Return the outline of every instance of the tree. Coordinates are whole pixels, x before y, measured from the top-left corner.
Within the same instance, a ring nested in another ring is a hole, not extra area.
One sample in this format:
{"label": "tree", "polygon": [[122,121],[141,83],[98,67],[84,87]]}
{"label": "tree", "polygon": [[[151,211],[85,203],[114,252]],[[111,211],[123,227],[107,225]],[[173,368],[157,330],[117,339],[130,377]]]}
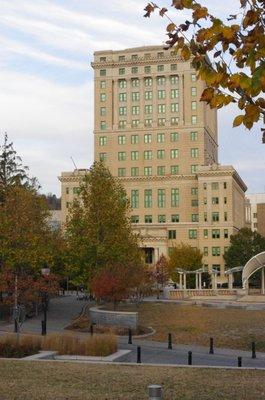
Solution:
{"label": "tree", "polygon": [[159,259],[155,265],[153,272],[153,274],[154,280],[157,286],[157,296],[159,299],[159,293],[162,286],[162,290],[167,282],[168,282],[169,278],[169,266],[167,258],[162,254],[162,255]]}
{"label": "tree", "polygon": [[[205,101],[212,108],[220,108],[232,103],[236,103],[239,109],[244,112],[234,119],[233,126],[237,126],[243,123],[247,129],[251,129],[253,124],[265,118],[265,101],[261,94],[265,89],[265,0],[240,0],[241,9],[236,14],[228,15],[226,23],[209,12],[208,8],[199,4],[196,0],[173,0],[172,5],[179,13],[178,17],[183,17],[183,23],[177,25],[168,15],[166,7],[159,8],[154,2],[148,3],[145,9],[145,17],[149,17],[157,9],[162,17],[166,17],[169,21],[167,32],[168,38],[165,49],[173,48],[176,55],[178,54],[186,61],[191,60],[193,67],[198,71],[198,77],[204,81],[207,85],[201,96],[201,101]],[[191,11],[191,18],[187,19],[187,10]],[[262,129],[264,143],[265,141],[265,129]]]}
{"label": "tree", "polygon": [[138,238],[132,231],[130,220],[130,206],[124,189],[119,182],[111,175],[109,170],[100,162],[95,162],[81,184],[78,199],[75,201],[70,210],[70,216],[66,225],[66,234],[68,249],[68,256],[69,272],[74,282],[87,286],[94,276],[102,269],[114,268],[115,266],[124,267],[130,266],[135,270],[142,268],[141,252],[138,246]]}
{"label": "tree", "polygon": [[251,257],[265,250],[265,237],[261,236],[258,232],[255,232],[248,228],[241,228],[237,234],[230,236],[230,246],[226,252],[225,251],[224,257],[226,264],[229,268],[240,266],[244,266]]}
{"label": "tree", "polygon": [[[181,245],[174,247],[170,256],[169,261],[169,265],[170,277],[175,281],[177,281],[178,277],[177,269],[181,269],[189,271],[194,271],[202,267],[202,259],[203,255],[198,248],[194,248],[189,245],[185,244],[181,244]],[[187,276],[187,282],[193,285],[194,281],[194,276]]]}

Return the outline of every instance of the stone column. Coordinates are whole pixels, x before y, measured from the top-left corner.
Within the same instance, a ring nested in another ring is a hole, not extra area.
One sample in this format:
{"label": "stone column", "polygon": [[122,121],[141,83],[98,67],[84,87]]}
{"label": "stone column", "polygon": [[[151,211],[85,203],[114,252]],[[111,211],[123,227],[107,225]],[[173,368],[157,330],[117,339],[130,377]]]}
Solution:
{"label": "stone column", "polygon": [[183,287],[185,291],[186,289],[186,274],[185,272],[183,278],[184,278]]}
{"label": "stone column", "polygon": [[180,289],[183,289],[182,274],[183,273],[179,273],[179,285]]}
{"label": "stone column", "polygon": [[198,273],[195,274],[196,282],[196,289],[197,291],[199,287],[198,280]]}
{"label": "stone column", "polygon": [[202,274],[200,271],[199,276],[199,290],[202,290]]}
{"label": "stone column", "polygon": [[231,273],[229,274],[228,275],[228,286],[231,291],[233,288],[233,274]]}
{"label": "stone column", "polygon": [[261,280],[262,286],[261,284],[262,288],[262,295],[264,295],[265,293],[265,273],[264,266],[261,271],[262,272],[261,275]]}

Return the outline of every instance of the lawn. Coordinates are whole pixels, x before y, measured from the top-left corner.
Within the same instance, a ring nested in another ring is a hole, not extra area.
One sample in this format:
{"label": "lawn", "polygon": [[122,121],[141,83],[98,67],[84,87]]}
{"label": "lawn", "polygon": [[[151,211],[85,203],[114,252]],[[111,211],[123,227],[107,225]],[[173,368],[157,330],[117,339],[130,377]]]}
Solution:
{"label": "lawn", "polygon": [[204,369],[156,367],[139,365],[140,366],[95,365],[70,363],[7,361],[0,361],[0,400],[7,400],[128,400],[148,400],[146,387],[150,384],[161,384],[164,389],[164,400],[259,400],[265,397],[265,371],[245,370]]}

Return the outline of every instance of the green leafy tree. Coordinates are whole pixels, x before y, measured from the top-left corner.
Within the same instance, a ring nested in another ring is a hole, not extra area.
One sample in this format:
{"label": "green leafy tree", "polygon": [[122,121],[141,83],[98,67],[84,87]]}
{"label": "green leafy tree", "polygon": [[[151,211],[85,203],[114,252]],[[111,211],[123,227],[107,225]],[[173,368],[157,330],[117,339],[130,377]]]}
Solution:
{"label": "green leafy tree", "polygon": [[248,228],[243,228],[236,234],[230,236],[230,246],[225,253],[224,257],[226,264],[229,268],[240,266],[244,266],[248,260],[257,254],[265,250],[265,237],[261,236],[258,232],[255,232]]}
{"label": "green leafy tree", "polygon": [[[170,256],[169,261],[169,266],[170,276],[175,282],[179,279],[179,275],[176,271],[177,269],[181,269],[189,271],[194,271],[202,267],[202,261],[203,255],[198,248],[194,248],[189,245],[185,244],[181,244],[181,245],[174,247]],[[190,285],[194,285],[195,279],[195,275],[187,275],[187,283]]]}
{"label": "green leafy tree", "polygon": [[[193,67],[198,71],[198,77],[204,81],[207,86],[201,95],[201,100],[206,102],[212,108],[220,108],[232,103],[237,103],[239,109],[243,112],[234,119],[233,126],[237,126],[243,123],[247,129],[251,129],[254,123],[265,117],[265,100],[261,93],[265,91],[265,0],[238,0],[238,13],[232,15],[228,13],[226,22],[209,12],[208,8],[200,4],[195,0],[172,0],[172,6],[177,12],[178,20],[184,19],[182,23],[176,24],[169,15],[166,7],[160,7],[152,1],[145,8],[145,17],[149,17],[155,10],[159,11],[160,15],[168,20],[167,31],[168,38],[165,49],[173,48],[176,55],[180,55],[185,61],[191,60]],[[265,141],[265,129],[262,130],[264,143]],[[187,17],[189,11],[191,16]]]}
{"label": "green leafy tree", "polygon": [[138,244],[138,238],[132,231],[130,220],[130,205],[124,189],[120,183],[111,175],[109,170],[100,162],[95,162],[81,184],[78,199],[74,202],[70,211],[70,216],[66,225],[66,234],[69,258],[68,262],[69,266],[69,273],[76,284],[87,285],[98,272],[105,268],[110,269],[110,268],[130,266],[132,272],[142,268],[142,263],[141,254]]}

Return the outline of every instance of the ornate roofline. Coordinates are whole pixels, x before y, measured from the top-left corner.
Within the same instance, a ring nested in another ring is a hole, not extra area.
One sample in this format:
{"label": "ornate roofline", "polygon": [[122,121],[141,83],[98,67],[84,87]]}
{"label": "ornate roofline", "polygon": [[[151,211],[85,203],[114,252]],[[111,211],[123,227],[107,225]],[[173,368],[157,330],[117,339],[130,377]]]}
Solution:
{"label": "ornate roofline", "polygon": [[[108,67],[119,67],[126,66],[131,67],[129,66],[147,65],[145,64],[151,65],[159,63],[169,63],[173,61],[176,62],[186,62],[181,57],[177,56],[173,56],[169,55],[162,58],[154,57],[147,58],[145,57],[139,57],[135,60],[128,60],[120,61],[116,60],[102,61],[97,61],[91,62],[91,65],[93,69]],[[174,72],[173,70],[172,73]]]}
{"label": "ornate roofline", "polygon": [[159,181],[168,180],[172,181],[187,180],[197,180],[195,173],[194,175],[172,175],[156,176],[158,175],[152,176],[146,176],[126,177],[117,177],[118,180],[122,182],[139,181]]}

